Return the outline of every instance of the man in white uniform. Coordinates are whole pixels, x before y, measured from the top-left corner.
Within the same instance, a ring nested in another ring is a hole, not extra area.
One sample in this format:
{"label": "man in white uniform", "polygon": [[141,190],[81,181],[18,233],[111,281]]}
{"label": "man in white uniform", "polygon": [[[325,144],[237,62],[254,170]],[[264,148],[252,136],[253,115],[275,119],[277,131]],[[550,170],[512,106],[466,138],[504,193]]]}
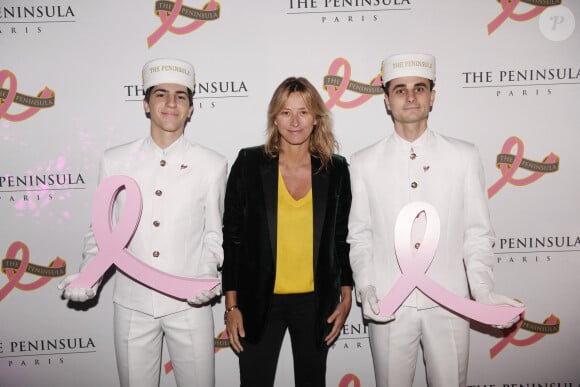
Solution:
{"label": "man in white uniform", "polygon": [[[401,274],[394,248],[394,234],[395,222],[401,209],[410,202],[423,201],[432,204],[440,215],[441,227],[438,248],[426,275],[452,293],[464,297],[473,296],[477,302],[521,306],[518,302],[494,292],[493,266],[494,260],[492,248],[495,238],[490,224],[482,165],[477,150],[472,144],[438,134],[428,128],[427,121],[435,99],[435,57],[424,54],[402,54],[389,57],[381,64],[386,107],[394,123],[394,134],[354,154],[351,159],[352,203],[349,224],[350,257],[358,299],[362,304],[363,316],[370,321],[369,333],[377,386],[412,387],[419,347],[423,350],[429,387],[465,386],[469,346],[469,322],[439,306],[416,288],[393,315],[388,317],[379,315],[378,301],[387,294]],[[419,249],[426,226],[425,214],[421,213],[413,223],[412,238],[414,248]]]}
{"label": "man in white uniform", "polygon": [[[216,278],[223,260],[222,239],[222,217],[227,168],[227,160],[221,155],[198,144],[191,143],[183,135],[185,126],[192,114],[195,78],[193,66],[185,61],[174,59],[156,59],[145,64],[143,71],[145,113],[150,120],[150,136],[106,151],[100,165],[99,182],[111,175],[126,175],[136,180],[142,193],[143,206],[139,225],[128,247],[132,255],[158,270],[175,275],[199,278]],[[208,302],[218,294],[220,286],[213,291],[204,292],[194,299],[186,301],[175,299],[145,286],[121,272],[117,272],[114,293],[114,329],[117,363],[121,386],[147,387],[159,386],[160,378],[162,343],[164,336],[172,363],[177,385],[206,387],[215,385],[213,313]],[[65,278],[59,286],[65,297],[74,301],[85,301],[95,296],[95,289],[73,288],[67,287],[79,274],[74,274]],[[89,231],[85,238],[82,268],[86,265],[98,252],[93,232]],[[115,203],[115,221],[122,215],[125,198],[122,191]]]}

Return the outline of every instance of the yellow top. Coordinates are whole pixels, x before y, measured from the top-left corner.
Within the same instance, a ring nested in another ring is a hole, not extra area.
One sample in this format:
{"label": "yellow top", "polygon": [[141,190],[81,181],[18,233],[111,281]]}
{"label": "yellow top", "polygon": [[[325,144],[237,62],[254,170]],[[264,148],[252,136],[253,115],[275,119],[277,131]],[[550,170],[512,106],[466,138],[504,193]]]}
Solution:
{"label": "yellow top", "polygon": [[277,231],[276,276],[274,290],[274,294],[286,294],[305,293],[314,291],[313,257],[313,218],[312,189],[301,199],[295,200],[288,191],[279,171],[278,188],[278,210]]}

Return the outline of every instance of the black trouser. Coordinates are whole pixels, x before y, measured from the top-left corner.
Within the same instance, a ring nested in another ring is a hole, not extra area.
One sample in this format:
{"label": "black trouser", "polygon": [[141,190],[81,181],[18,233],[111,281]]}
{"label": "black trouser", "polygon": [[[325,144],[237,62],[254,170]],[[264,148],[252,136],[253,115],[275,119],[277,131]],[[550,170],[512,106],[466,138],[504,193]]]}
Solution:
{"label": "black trouser", "polygon": [[243,350],[239,356],[241,387],[273,387],[279,355],[287,328],[289,332],[292,348],[294,370],[295,386],[300,387],[325,387],[326,363],[328,348],[317,345],[315,337],[315,301],[313,292],[304,294],[272,295],[269,312],[267,317],[265,329],[259,343],[253,345],[242,339]]}

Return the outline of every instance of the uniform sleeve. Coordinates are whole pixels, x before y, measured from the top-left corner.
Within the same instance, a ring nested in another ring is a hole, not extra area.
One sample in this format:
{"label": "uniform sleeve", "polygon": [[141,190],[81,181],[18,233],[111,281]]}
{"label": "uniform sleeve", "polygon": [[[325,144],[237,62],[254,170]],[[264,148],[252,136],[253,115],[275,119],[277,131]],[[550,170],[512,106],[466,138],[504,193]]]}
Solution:
{"label": "uniform sleeve", "polygon": [[198,275],[201,277],[209,277],[214,278],[218,277],[218,270],[222,267],[224,257],[222,244],[223,240],[222,227],[222,219],[224,207],[224,200],[227,171],[227,163],[225,159],[220,159],[220,162],[207,182],[207,191],[204,206],[204,226],[202,255],[199,264]]}
{"label": "uniform sleeve", "polygon": [[[88,230],[83,239],[83,244],[82,261],[80,267],[80,271],[95,257],[98,251],[98,247],[95,238],[92,227],[92,225],[90,225]],[[105,157],[103,157],[100,162],[97,184],[98,185],[108,176],[107,172],[106,167]]]}
{"label": "uniform sleeve", "polygon": [[[352,202],[349,219],[347,241],[350,245],[350,263],[353,273],[354,282],[357,290],[360,290],[370,285],[374,285],[374,272],[372,254],[372,247],[373,239],[370,210],[369,201],[363,173],[364,171],[363,167],[355,155],[351,160],[350,176],[351,180]],[[358,291],[356,293],[357,298],[360,302],[360,296]]]}
{"label": "uniform sleeve", "polygon": [[465,203],[464,220],[465,224],[464,243],[464,258],[468,280],[471,289],[485,287],[491,291],[494,286],[493,268],[494,262],[493,247],[495,236],[491,224],[488,207],[488,199],[486,193],[483,167],[478,152],[475,148],[471,148],[471,152],[466,156],[466,163],[467,167],[464,191]]}

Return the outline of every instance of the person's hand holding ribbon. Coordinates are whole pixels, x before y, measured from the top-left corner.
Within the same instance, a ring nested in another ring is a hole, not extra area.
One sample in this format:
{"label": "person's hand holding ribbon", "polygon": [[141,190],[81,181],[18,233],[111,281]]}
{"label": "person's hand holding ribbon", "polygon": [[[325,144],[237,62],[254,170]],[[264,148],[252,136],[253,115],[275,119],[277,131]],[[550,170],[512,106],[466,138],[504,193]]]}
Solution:
{"label": "person's hand holding ribbon", "polygon": [[[208,303],[216,297],[221,296],[221,286],[217,286],[212,289],[206,290],[199,293],[194,297],[186,300],[191,305],[203,305]],[[215,278],[213,277],[201,277],[204,278]]]}
{"label": "person's hand holding ribbon", "polygon": [[364,319],[370,320],[375,322],[384,323],[388,322],[394,319],[394,316],[384,316],[380,314],[379,301],[376,292],[376,288],[372,285],[368,285],[368,286],[359,291],[360,296],[361,300],[362,310]]}
{"label": "person's hand holding ribbon", "polygon": [[62,295],[66,299],[76,302],[84,302],[91,299],[95,297],[98,284],[96,284],[92,287],[84,288],[86,287],[74,287],[68,286],[79,277],[79,273],[74,274],[68,275],[57,285],[59,290],[63,291]]}
{"label": "person's hand holding ribbon", "polygon": [[[524,308],[524,304],[514,299],[507,296],[496,293],[490,290],[487,286],[483,285],[475,288],[470,291],[473,297],[478,303],[494,305],[507,305],[520,308]],[[492,325],[497,328],[504,329],[509,328],[519,321],[520,316],[518,315],[508,322],[504,324],[498,325]]]}

